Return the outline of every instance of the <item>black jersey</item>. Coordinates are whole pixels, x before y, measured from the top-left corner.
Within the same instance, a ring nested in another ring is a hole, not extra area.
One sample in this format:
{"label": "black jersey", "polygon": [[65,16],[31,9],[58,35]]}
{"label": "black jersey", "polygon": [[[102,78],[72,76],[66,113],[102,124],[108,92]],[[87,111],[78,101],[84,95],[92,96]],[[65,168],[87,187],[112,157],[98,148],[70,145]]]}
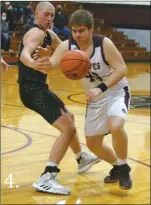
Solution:
{"label": "black jersey", "polygon": [[[25,66],[19,59],[18,64],[19,71],[18,82],[20,84],[29,82],[39,84],[44,84],[46,81],[47,74],[45,74],[41,72],[37,71],[30,67]],[[51,36],[50,35],[48,31],[47,31],[46,35],[44,39],[42,47],[45,48],[46,48],[48,44],[50,46],[52,42]],[[19,56],[20,57],[21,52],[24,47],[23,43],[23,39],[24,35],[20,43]],[[36,27],[40,29],[41,29],[39,25],[34,24],[30,29],[34,27]]]}

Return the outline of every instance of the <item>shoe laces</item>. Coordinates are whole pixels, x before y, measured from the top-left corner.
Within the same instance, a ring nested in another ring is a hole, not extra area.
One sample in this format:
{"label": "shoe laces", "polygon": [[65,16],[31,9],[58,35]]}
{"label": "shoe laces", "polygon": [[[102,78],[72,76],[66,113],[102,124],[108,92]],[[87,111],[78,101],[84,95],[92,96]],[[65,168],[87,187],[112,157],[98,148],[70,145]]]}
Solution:
{"label": "shoe laces", "polygon": [[56,182],[58,182],[57,173],[53,172],[51,173],[47,173],[47,180],[52,180]]}
{"label": "shoe laces", "polygon": [[118,171],[117,167],[113,167],[110,171],[109,174],[112,176],[117,176],[118,175]]}
{"label": "shoe laces", "polygon": [[92,154],[89,152],[83,152],[82,154],[82,158],[84,156],[86,158],[92,157]]}

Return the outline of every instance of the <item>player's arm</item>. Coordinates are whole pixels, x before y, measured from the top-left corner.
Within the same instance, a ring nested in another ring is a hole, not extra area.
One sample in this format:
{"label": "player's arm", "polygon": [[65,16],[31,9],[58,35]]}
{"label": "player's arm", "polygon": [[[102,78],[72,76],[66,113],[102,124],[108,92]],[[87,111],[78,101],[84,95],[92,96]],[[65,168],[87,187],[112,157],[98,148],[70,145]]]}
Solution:
{"label": "player's arm", "polygon": [[39,68],[40,69],[44,70],[48,68],[48,67],[50,68],[54,68],[59,67],[60,63],[60,60],[63,54],[69,50],[69,44],[67,39],[66,41],[64,41],[58,45],[58,46],[51,57],[50,57],[48,61],[46,63],[46,60],[39,60],[40,63],[41,61]]}
{"label": "player's arm", "polygon": [[120,53],[113,43],[109,38],[105,37],[103,42],[104,52],[105,57],[110,66],[113,68],[113,72],[112,73],[103,83],[109,88],[113,86],[119,82],[122,78],[126,76],[127,72],[127,68],[125,63]]}
{"label": "player's arm", "polygon": [[122,78],[126,76],[127,70],[125,63],[120,53],[117,49],[113,43],[110,39],[105,37],[103,42],[104,54],[106,59],[109,64],[113,69],[113,71],[111,75],[99,85],[95,88],[89,90],[87,94],[87,99],[88,101],[92,101],[94,97],[101,93],[106,91],[109,88],[113,86],[119,82]]}
{"label": "player's arm", "polygon": [[1,55],[1,65],[4,71],[8,71],[8,69],[9,65],[6,63],[2,57]]}
{"label": "player's arm", "polygon": [[23,49],[20,56],[20,61],[24,63],[23,64],[27,66],[28,67],[30,67],[36,69],[39,64],[38,61],[33,60],[31,56],[35,52],[36,48],[40,45],[41,47],[44,37],[45,37],[45,33],[41,30],[37,28],[34,28],[32,29],[28,32],[25,34],[23,41],[24,48]]}
{"label": "player's arm", "polygon": [[62,41],[60,39],[53,31],[49,29],[48,31],[50,35],[52,38],[52,42],[51,47],[55,50]]}
{"label": "player's arm", "polygon": [[54,51],[61,42],[62,42],[59,38],[52,30],[48,29],[48,31],[51,37],[52,41],[51,45],[47,45],[47,46],[48,47],[44,48],[40,46],[38,46],[34,55],[32,55],[33,59],[38,59],[39,57],[46,56],[50,56],[52,55]]}

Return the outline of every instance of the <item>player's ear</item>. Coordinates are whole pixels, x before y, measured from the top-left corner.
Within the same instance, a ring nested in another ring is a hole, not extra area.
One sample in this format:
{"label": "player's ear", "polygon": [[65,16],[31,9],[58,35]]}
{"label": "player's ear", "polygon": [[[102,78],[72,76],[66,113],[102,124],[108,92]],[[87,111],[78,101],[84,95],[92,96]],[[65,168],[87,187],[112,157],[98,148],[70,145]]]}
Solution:
{"label": "player's ear", "polygon": [[35,18],[38,18],[38,11],[35,11]]}

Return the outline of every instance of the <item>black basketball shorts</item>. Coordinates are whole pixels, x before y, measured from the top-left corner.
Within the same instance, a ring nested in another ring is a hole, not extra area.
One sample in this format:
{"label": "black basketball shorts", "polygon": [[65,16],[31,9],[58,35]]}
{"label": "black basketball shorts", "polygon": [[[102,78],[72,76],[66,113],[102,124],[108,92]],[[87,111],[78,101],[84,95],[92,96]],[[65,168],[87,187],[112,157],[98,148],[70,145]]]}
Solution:
{"label": "black basketball shorts", "polygon": [[40,114],[47,122],[51,124],[55,122],[61,115],[61,109],[67,112],[64,104],[53,92],[48,89],[48,85],[39,86],[35,84],[31,85],[32,84],[24,84],[19,86],[20,88],[20,97],[23,104],[28,108]]}

